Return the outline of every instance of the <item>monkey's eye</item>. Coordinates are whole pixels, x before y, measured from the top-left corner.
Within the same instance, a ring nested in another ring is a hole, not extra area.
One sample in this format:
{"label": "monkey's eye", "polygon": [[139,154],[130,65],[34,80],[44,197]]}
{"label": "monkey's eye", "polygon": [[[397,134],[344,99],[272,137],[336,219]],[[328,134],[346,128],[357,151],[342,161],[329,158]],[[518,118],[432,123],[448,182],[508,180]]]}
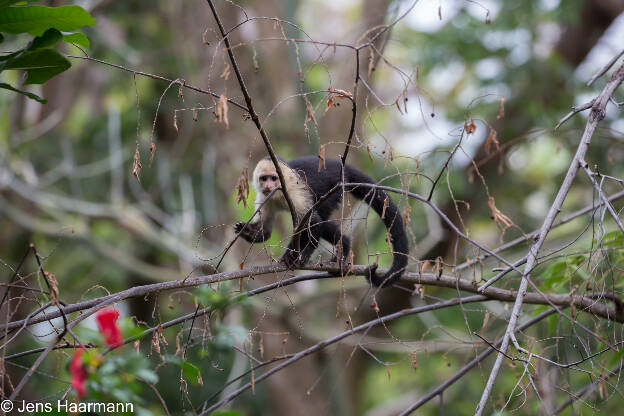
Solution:
{"label": "monkey's eye", "polygon": [[271,180],[273,181],[277,181],[278,179],[278,177],[274,175],[272,177],[271,175]]}

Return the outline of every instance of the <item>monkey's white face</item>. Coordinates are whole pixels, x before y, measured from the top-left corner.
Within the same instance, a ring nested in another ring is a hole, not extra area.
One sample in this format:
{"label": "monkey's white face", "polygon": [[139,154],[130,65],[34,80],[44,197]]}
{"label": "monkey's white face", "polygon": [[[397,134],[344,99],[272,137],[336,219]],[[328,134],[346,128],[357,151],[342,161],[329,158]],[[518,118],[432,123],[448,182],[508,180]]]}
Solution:
{"label": "monkey's white face", "polygon": [[266,196],[271,193],[275,189],[280,188],[280,183],[279,178],[275,172],[264,172],[258,177],[260,187],[260,191]]}

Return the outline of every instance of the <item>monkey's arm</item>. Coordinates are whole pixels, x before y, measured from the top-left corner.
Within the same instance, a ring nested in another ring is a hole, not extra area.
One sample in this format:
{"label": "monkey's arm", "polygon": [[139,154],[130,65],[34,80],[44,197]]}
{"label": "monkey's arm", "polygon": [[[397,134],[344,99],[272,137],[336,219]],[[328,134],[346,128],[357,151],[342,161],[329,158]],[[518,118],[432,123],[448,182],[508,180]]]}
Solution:
{"label": "monkey's arm", "polygon": [[246,222],[239,222],[235,224],[235,232],[241,236],[242,238],[251,243],[259,243],[267,241],[271,235],[273,223],[273,215],[264,215],[260,214],[260,219],[246,225]]}

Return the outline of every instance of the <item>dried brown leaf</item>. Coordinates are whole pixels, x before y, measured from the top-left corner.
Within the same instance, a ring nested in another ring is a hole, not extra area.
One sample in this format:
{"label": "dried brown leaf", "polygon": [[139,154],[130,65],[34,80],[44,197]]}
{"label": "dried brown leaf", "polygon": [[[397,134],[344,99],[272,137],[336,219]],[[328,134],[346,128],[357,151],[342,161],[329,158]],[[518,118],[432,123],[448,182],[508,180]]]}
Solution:
{"label": "dried brown leaf", "polygon": [[374,71],[375,59],[372,47],[370,49],[369,47],[368,65],[368,69],[367,74],[368,78],[370,78],[373,71]]}
{"label": "dried brown leaf", "polygon": [[314,110],[312,106],[309,101],[306,100],[306,118],[305,122],[307,125],[307,122],[311,121],[313,122],[315,127],[318,128],[318,123],[314,113]]}
{"label": "dried brown leaf", "polygon": [[156,145],[154,141],[153,140],[150,144],[150,160],[149,167],[151,167],[155,156],[155,153]]}
{"label": "dried brown leaf", "polygon": [[216,122],[225,124],[227,130],[229,128],[228,109],[227,97],[223,94],[221,94],[217,106],[217,110],[215,114],[216,116]]}
{"label": "dried brown leaf", "polygon": [[494,198],[490,196],[488,199],[488,205],[490,209],[492,217],[496,224],[501,230],[504,233],[508,228],[512,226],[516,226],[514,222],[510,218],[505,215],[496,207]]}
{"label": "dried brown leaf", "polygon": [[325,151],[326,145],[324,144],[320,146],[319,150],[318,159],[319,157],[318,172],[320,172],[322,167],[322,169],[326,169],[325,160]]}
{"label": "dried brown leaf", "polygon": [[402,217],[404,225],[407,227],[410,221],[410,218],[411,208],[409,204],[406,204],[402,214]]}
{"label": "dried brown leaf", "polygon": [[380,308],[379,308],[375,298],[374,296],[371,305],[371,307],[378,315],[380,311]]}
{"label": "dried brown leaf", "polygon": [[58,282],[54,274],[45,271],[45,275],[47,279],[49,285],[50,293],[50,300],[52,304],[58,306],[59,304],[59,293]]}
{"label": "dried brown leaf", "polygon": [[499,103],[499,110],[497,115],[496,118],[498,120],[504,117],[504,108],[505,98],[504,96],[500,98]]}
{"label": "dried brown leaf", "polygon": [[497,139],[497,134],[496,130],[490,127],[490,128],[486,144],[486,153],[489,154],[492,146],[493,144],[497,151],[501,150],[500,149],[500,145],[498,140]]}
{"label": "dried brown leaf", "polygon": [[490,311],[486,311],[483,322],[481,330],[484,331],[487,326],[490,316]]}
{"label": "dried brown leaf", "polygon": [[248,167],[246,166],[242,171],[237,184],[236,188],[237,192],[236,199],[237,205],[242,201],[245,208],[247,207],[247,199],[249,195],[250,189],[248,177]]}
{"label": "dried brown leaf", "polygon": [[474,119],[472,115],[471,115],[469,123],[468,121],[465,122],[464,127],[466,134],[471,134],[475,132],[477,127],[474,122]]}
{"label": "dried brown leaf", "polygon": [[132,173],[140,183],[140,174],[142,167],[142,165],[140,159],[140,154],[139,150],[138,145],[137,145],[133,159],[133,164]]}
{"label": "dried brown leaf", "polygon": [[231,71],[229,62],[228,64],[227,62],[220,76],[223,79],[227,81],[229,79]]}
{"label": "dried brown leaf", "polygon": [[374,160],[372,156],[370,147],[367,143],[366,148],[369,158],[374,165]]}
{"label": "dried brown leaf", "polygon": [[390,201],[388,196],[386,195],[385,199],[384,200],[382,211],[381,219],[384,220],[385,218],[386,209],[387,209],[389,205],[389,201]]}

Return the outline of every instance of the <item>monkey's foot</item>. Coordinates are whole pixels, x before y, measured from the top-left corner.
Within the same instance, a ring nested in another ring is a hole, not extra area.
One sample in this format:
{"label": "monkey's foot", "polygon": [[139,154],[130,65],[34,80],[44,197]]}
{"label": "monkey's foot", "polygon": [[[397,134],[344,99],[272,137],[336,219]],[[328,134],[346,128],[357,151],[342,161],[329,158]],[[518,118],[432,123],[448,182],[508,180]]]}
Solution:
{"label": "monkey's foot", "polygon": [[348,274],[349,270],[347,261],[344,259],[338,260],[336,256],[335,256],[330,259],[330,263],[337,263],[338,267],[339,270],[333,274],[337,276],[345,276]]}
{"label": "monkey's foot", "polygon": [[368,281],[372,283],[376,286],[378,286],[383,282],[379,282],[376,272],[378,265],[376,264],[372,264],[374,265],[369,266],[365,272],[365,276]]}

